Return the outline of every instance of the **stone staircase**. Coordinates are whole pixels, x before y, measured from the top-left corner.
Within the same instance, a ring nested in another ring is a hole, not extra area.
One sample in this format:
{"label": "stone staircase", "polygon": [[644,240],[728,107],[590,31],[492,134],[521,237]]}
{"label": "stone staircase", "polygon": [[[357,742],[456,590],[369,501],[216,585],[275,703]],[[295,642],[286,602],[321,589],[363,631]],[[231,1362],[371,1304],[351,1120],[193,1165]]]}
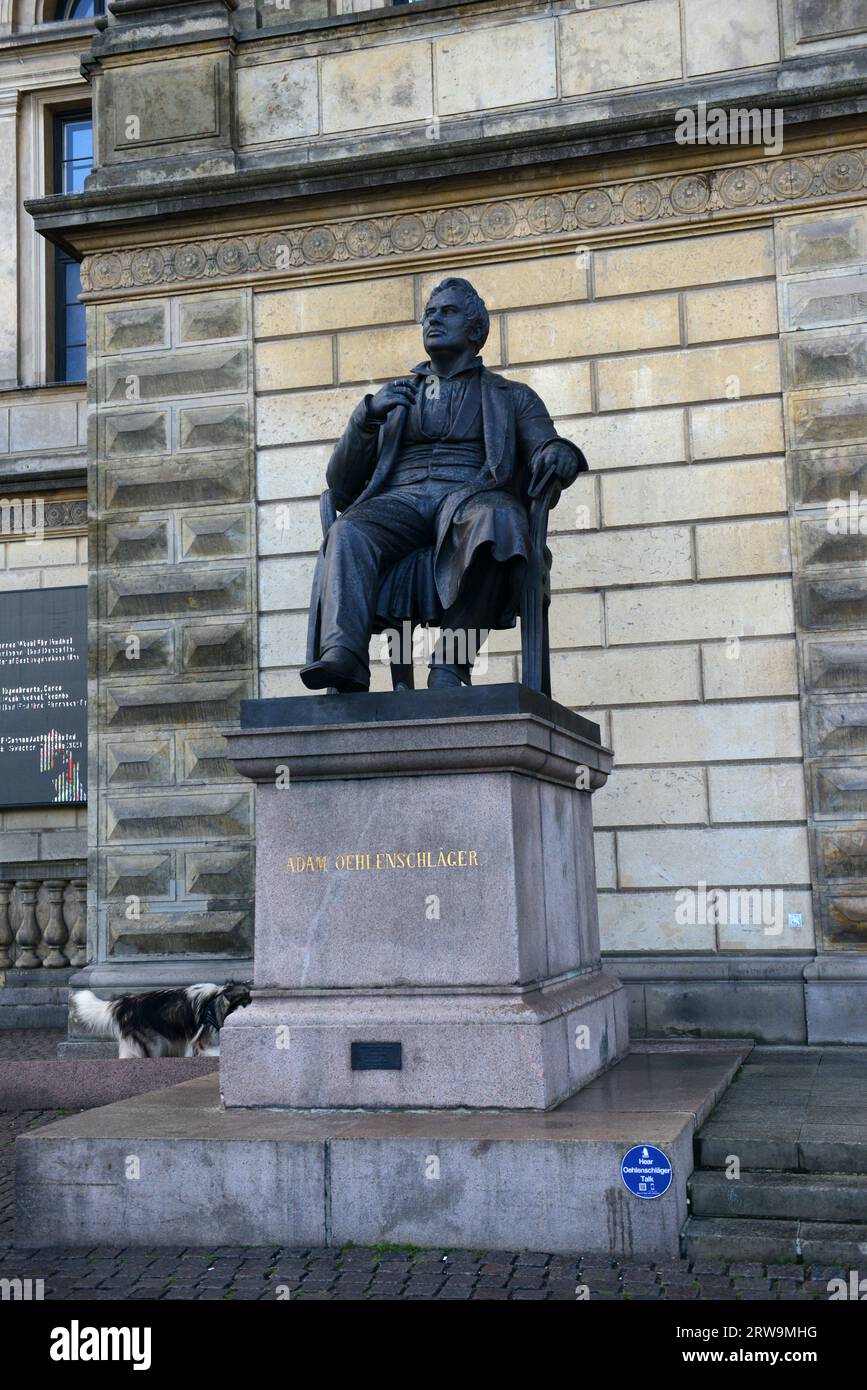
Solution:
{"label": "stone staircase", "polygon": [[867,1048],[759,1048],[754,1051],[719,1104],[696,1136],[696,1168],[689,1185],[690,1214],[682,1235],[685,1256],[720,1261],[740,1260],[842,1266],[867,1272]]}

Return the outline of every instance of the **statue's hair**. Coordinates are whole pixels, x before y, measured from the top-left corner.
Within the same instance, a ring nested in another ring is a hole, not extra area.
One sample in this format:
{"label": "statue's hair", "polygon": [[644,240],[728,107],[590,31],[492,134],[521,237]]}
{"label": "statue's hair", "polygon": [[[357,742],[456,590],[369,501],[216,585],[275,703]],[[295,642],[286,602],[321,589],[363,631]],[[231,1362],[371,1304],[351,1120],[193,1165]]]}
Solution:
{"label": "statue's hair", "polygon": [[490,331],[490,317],[484,301],[469,281],[459,277],[448,277],[438,284],[431,292],[429,299],[440,292],[450,289],[457,289],[463,293],[468,326],[480,349],[484,346]]}

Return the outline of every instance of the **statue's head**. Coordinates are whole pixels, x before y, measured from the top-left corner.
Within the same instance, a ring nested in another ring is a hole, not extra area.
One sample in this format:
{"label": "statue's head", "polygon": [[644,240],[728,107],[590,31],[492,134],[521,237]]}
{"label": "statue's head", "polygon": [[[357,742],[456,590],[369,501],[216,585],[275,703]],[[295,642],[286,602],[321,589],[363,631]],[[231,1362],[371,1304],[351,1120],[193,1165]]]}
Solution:
{"label": "statue's head", "polygon": [[470,348],[480,351],[487,339],[490,328],[490,318],[484,302],[469,281],[456,277],[448,277],[436,286],[432,292],[425,309],[422,321],[424,347],[429,354],[456,355]]}

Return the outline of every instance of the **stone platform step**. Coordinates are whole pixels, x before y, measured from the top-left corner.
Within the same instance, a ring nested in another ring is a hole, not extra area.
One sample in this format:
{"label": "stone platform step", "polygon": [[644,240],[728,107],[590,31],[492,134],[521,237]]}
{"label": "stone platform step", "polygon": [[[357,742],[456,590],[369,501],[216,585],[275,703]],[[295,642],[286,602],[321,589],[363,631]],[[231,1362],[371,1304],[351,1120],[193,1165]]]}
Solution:
{"label": "stone platform step", "polygon": [[733,1155],[737,1156],[743,1169],[797,1173],[830,1174],[867,1174],[867,1125],[838,1125],[785,1120],[759,1129],[744,1118],[740,1123],[715,1114],[696,1139],[696,1163],[701,1169],[724,1169]]}
{"label": "stone platform step", "polygon": [[836,1174],[759,1171],[742,1173],[738,1180],[728,1179],[722,1171],[695,1171],[689,1185],[691,1209],[693,1217],[743,1218],[760,1218],[776,1220],[805,1220],[813,1222],[867,1223],[867,1174],[841,1173]]}
{"label": "stone platform step", "polygon": [[724,1262],[745,1260],[766,1263],[790,1264],[795,1263],[828,1265],[857,1269],[864,1266],[867,1255],[867,1224],[764,1219],[707,1217],[692,1215],[687,1222],[683,1234],[682,1254],[687,1258]]}
{"label": "stone platform step", "polygon": [[[552,1111],[287,1111],[222,1108],[217,1076],[210,1076],[73,1116],[21,1136],[16,1144],[16,1243],[28,1247],[117,1243],[127,1246],[258,1244],[305,1246],[390,1243],[435,1248],[580,1250],[635,1259],[678,1254],[696,1131],[741,1064],[748,1047],[669,1044],[635,1052]],[[662,1147],[674,1167],[668,1192],[653,1202],[633,1197],[622,1181],[620,1168],[625,1152],[638,1143]],[[140,1160],[137,1179],[128,1178],[129,1154]]]}
{"label": "stone platform step", "polygon": [[[50,1029],[65,1029],[68,1016],[68,989],[65,984],[45,984],[45,975],[50,972],[36,971],[32,973],[40,979],[38,984],[27,982],[26,986],[19,982],[0,989],[0,1030],[19,1030],[27,1028]],[[19,979],[26,972],[16,972]]]}

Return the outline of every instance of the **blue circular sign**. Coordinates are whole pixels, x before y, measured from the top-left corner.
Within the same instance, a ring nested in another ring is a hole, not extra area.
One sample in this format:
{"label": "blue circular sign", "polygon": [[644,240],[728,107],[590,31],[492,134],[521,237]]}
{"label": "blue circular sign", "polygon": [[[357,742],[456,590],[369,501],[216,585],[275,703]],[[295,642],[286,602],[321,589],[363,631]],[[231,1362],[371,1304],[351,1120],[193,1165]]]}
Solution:
{"label": "blue circular sign", "polygon": [[651,1145],[636,1145],[625,1154],[621,1164],[621,1176],[624,1183],[631,1193],[639,1198],[648,1199],[660,1197],[668,1190],[672,1180],[672,1164],[663,1151]]}

